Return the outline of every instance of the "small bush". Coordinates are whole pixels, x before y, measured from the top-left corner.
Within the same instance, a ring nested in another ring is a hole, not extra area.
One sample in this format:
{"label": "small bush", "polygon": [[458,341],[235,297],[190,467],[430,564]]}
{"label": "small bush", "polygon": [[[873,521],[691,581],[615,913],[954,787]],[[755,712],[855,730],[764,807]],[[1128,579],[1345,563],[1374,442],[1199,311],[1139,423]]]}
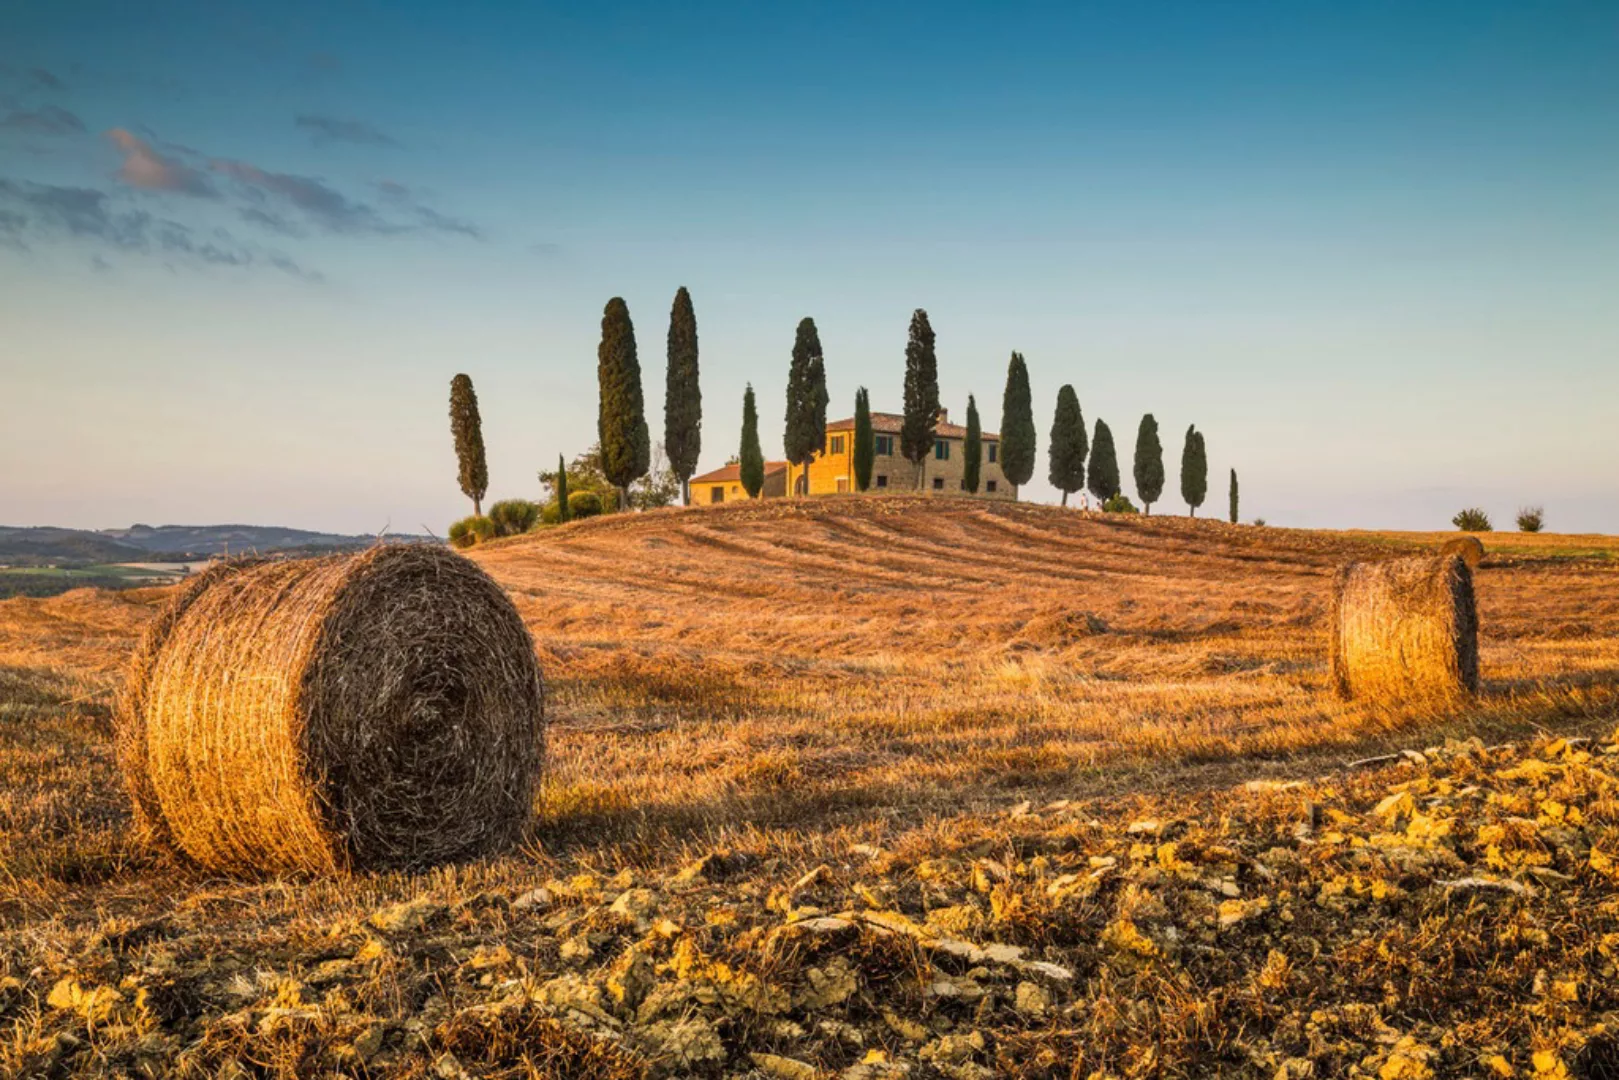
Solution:
{"label": "small bush", "polygon": [[494,538],[497,534],[495,523],[488,515],[473,515],[451,524],[448,532],[450,543],[456,548],[465,549]]}
{"label": "small bush", "polygon": [[560,524],[560,511],[557,503],[554,499],[546,502],[540,512],[540,523],[545,526],[552,526]]}
{"label": "small bush", "polygon": [[1542,531],[1544,523],[1544,511],[1541,506],[1521,508],[1516,517],[1516,523],[1519,531],[1527,533],[1538,533]]}
{"label": "small bush", "polygon": [[1120,493],[1110,497],[1102,503],[1101,507],[1104,512],[1113,513],[1125,513],[1132,514],[1139,513],[1138,508],[1125,496]]}
{"label": "small bush", "polygon": [[1475,507],[1462,510],[1453,519],[1453,524],[1463,532],[1477,532],[1494,531],[1491,522],[1485,511],[1480,508]]}
{"label": "small bush", "polygon": [[1252,524],[1257,527],[1265,527],[1267,523],[1263,517],[1257,517],[1253,520]]}
{"label": "small bush", "polygon": [[490,509],[488,516],[494,523],[497,535],[503,537],[523,534],[533,528],[540,518],[540,508],[538,504],[524,499],[510,499],[497,502]]}
{"label": "small bush", "polygon": [[570,493],[569,498],[569,506],[570,514],[573,519],[580,519],[600,515],[603,511],[603,500],[597,492],[587,490]]}

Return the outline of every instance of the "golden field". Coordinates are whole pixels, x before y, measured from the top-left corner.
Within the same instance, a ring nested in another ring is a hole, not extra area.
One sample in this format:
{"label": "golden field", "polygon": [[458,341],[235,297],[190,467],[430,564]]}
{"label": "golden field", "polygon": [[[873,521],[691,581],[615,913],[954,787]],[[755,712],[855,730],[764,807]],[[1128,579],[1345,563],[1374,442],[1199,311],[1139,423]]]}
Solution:
{"label": "golden field", "polygon": [[[550,691],[550,762],[536,826],[521,852],[469,867],[301,882],[209,880],[138,846],[110,755],[110,703],[124,658],[163,592],[94,592],[0,603],[0,1074],[559,1076],[1434,1075],[1586,1074],[1606,1060],[1619,894],[1609,875],[1619,788],[1604,765],[1619,707],[1619,538],[1486,535],[1490,555],[1477,573],[1484,691],[1466,714],[1408,716],[1336,701],[1327,690],[1324,615],[1337,564],[1434,546],[1449,535],[1311,532],[963,500],[894,497],[785,500],[585,521],[476,549],[473,556],[510,592],[535,637]],[[1430,746],[1440,750],[1346,772],[1344,762]]]}

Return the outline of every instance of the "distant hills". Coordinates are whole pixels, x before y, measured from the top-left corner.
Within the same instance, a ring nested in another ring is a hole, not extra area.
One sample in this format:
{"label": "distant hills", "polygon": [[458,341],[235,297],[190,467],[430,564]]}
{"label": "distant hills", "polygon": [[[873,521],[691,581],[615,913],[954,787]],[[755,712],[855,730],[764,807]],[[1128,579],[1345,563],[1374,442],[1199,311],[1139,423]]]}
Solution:
{"label": "distant hills", "polygon": [[[193,526],[135,524],[127,528],[94,531],[49,527],[0,527],[0,564],[19,566],[71,565],[78,566],[132,562],[183,562],[223,555],[302,553],[360,548],[376,542],[376,537],[325,533],[274,526],[231,525]],[[413,536],[394,536],[390,539],[427,539]]]}

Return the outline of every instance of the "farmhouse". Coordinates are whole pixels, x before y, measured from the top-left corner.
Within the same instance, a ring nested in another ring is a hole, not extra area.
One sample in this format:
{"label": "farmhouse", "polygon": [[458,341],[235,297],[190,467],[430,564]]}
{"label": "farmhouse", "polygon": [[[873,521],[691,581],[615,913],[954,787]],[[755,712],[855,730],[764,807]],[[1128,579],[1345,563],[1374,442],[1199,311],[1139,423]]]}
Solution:
{"label": "farmhouse", "polygon": [[[689,482],[692,504],[715,503],[749,499],[748,495],[741,483],[739,464],[733,463],[721,468],[692,478]],[[786,494],[788,462],[783,461],[765,462],[765,475],[760,497],[781,497]]]}
{"label": "farmhouse", "polygon": [[[788,475],[789,486],[797,494],[817,494],[854,491],[853,418],[828,423],[824,448],[812,458],[807,467],[789,466]],[[923,460],[920,490],[931,493],[962,493],[965,489],[965,427],[948,422],[948,410],[939,410],[932,453]],[[903,415],[873,412],[871,420],[875,438],[875,452],[871,483],[871,491],[917,491],[917,469],[901,455],[900,443]],[[982,432],[979,496],[1015,500],[1017,491],[1007,481],[1000,467],[998,433]]]}

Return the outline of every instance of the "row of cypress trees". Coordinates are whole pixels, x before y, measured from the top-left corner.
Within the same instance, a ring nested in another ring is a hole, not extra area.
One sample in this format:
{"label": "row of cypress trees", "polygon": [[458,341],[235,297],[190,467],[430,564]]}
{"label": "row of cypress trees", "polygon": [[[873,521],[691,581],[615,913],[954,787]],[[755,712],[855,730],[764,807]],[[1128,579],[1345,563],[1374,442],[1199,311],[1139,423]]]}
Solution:
{"label": "row of cypress trees", "polygon": [[[1088,442],[1083,416],[1074,388],[1066,384],[1059,389],[1049,448],[1049,480],[1061,493],[1064,506],[1069,495],[1084,488],[1104,504],[1122,495],[1120,471],[1112,431],[1105,421],[1097,419],[1093,437]],[[1161,497],[1166,480],[1162,445],[1155,416],[1145,413],[1138,428],[1133,467],[1134,486],[1147,514]],[[1187,428],[1181,463],[1181,493],[1193,517],[1207,496],[1207,460],[1203,434],[1192,425]],[[1235,518],[1235,498],[1233,493],[1233,522]]]}

